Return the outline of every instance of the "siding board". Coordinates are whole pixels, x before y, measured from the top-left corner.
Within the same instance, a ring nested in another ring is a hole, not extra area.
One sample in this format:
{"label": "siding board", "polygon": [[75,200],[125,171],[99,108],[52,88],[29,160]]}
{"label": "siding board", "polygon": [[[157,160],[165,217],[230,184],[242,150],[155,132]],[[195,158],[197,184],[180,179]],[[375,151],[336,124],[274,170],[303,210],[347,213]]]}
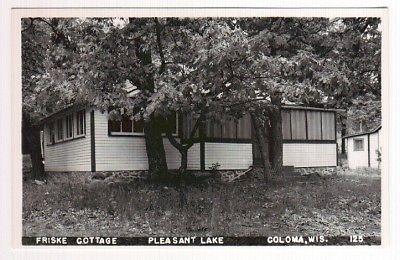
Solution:
{"label": "siding board", "polygon": [[[45,171],[90,171],[91,164],[90,141],[90,130],[89,128],[90,124],[85,124],[86,130],[85,128],[86,133],[85,138],[81,138],[73,140],[66,141],[62,143],[57,143],[53,145],[48,145],[49,139],[49,131],[47,123],[44,128],[44,151]],[[74,127],[73,132],[75,136],[76,129],[76,114],[74,114]],[[86,113],[86,119],[90,118],[89,117],[89,111],[87,108]]]}
{"label": "siding board", "polygon": [[336,166],[337,160],[336,145],[335,143],[331,144],[305,143],[283,143],[283,166],[306,167]]}
{"label": "siding board", "polygon": [[[96,129],[95,133],[96,139],[96,169],[99,171],[135,170],[147,170],[148,166],[145,142],[144,137],[117,137],[108,135],[108,117],[107,113],[100,113],[99,111],[95,111],[95,125]],[[180,166],[181,157],[179,151],[169,143],[168,139],[164,137],[164,147],[165,149],[167,162],[169,169],[178,169]],[[196,143],[188,152],[188,169],[200,169],[199,152],[199,147]]]}
{"label": "siding board", "polygon": [[253,164],[252,144],[224,143],[205,143],[205,169],[207,170],[211,167],[213,163],[219,163],[220,165],[219,170],[237,169],[246,169]]}

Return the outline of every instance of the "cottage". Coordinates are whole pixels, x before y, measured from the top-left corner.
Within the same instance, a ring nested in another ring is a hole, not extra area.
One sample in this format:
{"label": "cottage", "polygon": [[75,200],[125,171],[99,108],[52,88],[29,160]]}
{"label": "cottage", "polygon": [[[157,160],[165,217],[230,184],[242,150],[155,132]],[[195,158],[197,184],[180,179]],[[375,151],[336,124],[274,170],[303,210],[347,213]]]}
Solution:
{"label": "cottage", "polygon": [[347,152],[349,168],[352,169],[363,167],[380,168],[380,156],[382,144],[381,143],[382,138],[381,125],[371,131],[357,134],[349,135],[344,137],[346,141],[347,148]]}
{"label": "cottage", "polygon": [[[143,122],[124,117],[121,121],[110,121],[107,113],[91,107],[79,109],[72,107],[56,113],[43,120],[43,154],[46,171],[93,171],[148,170],[147,159],[143,129]],[[336,123],[336,110],[294,106],[284,106],[282,110],[283,162],[284,166],[305,167],[325,167],[337,165]],[[254,143],[250,116],[246,115],[238,120],[231,120],[226,118],[221,120],[208,120],[196,137],[201,136],[188,152],[188,170],[206,170],[216,163],[220,165],[219,169],[246,169],[256,161],[258,152]],[[170,119],[175,128],[175,136],[179,139],[183,139],[188,136],[194,123],[190,117],[181,115],[174,115]],[[164,141],[168,167],[176,170],[180,165],[180,154],[170,143],[165,136]]]}

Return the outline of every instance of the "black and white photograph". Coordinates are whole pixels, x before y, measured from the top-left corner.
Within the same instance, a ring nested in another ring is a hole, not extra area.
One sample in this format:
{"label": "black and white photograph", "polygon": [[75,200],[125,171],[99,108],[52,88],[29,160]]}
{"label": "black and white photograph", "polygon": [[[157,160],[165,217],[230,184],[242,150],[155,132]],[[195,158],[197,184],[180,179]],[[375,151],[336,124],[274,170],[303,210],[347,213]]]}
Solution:
{"label": "black and white photograph", "polygon": [[22,245],[51,246],[75,245],[182,246],[270,246],[381,245],[382,221],[381,176],[385,154],[382,103],[382,18],[373,16],[297,17],[293,16],[271,17],[180,17],[176,16],[132,17],[65,17],[27,16],[20,19],[21,79],[21,121]]}

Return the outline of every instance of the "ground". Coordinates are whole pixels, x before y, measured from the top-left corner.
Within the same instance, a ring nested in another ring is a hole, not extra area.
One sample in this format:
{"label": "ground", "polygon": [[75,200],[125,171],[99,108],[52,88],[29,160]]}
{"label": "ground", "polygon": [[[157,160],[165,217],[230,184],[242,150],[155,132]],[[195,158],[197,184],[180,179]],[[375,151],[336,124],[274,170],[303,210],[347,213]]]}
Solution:
{"label": "ground", "polygon": [[[198,236],[215,235],[235,236],[338,235],[353,235],[357,234],[380,237],[381,204],[380,199],[380,176],[375,170],[358,171],[341,170],[328,174],[314,173],[310,175],[300,175],[301,172],[286,174],[267,183],[260,177],[258,170],[254,170],[253,175],[245,179],[229,183],[222,183],[215,178],[209,179],[196,184],[192,183],[187,184],[186,191],[181,187],[171,184],[150,183],[133,177],[127,173],[110,177],[105,180],[93,180],[90,173],[52,173],[45,184],[28,180],[23,183],[23,236],[115,236],[124,237],[147,236],[181,236],[194,235]],[[185,196],[188,203],[181,203]]]}

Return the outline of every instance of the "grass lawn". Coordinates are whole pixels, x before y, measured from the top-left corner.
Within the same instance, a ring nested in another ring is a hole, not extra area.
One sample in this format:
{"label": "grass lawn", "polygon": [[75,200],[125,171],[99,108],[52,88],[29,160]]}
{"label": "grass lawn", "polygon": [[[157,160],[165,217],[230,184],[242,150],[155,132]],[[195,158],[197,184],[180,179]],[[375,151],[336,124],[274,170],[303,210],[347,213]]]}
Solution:
{"label": "grass lawn", "polygon": [[307,176],[293,175],[280,177],[269,183],[265,183],[261,178],[254,177],[231,183],[223,183],[210,179],[199,184],[188,184],[186,194],[188,203],[181,208],[179,189],[173,185],[149,183],[141,180],[105,182],[89,180],[90,173],[54,173],[48,179],[47,184],[41,185],[33,184],[30,180],[23,183],[23,236],[118,236],[123,237],[146,236],[204,236],[211,235],[238,236],[335,235],[353,235],[358,234],[376,236],[380,236],[381,203],[380,176],[340,174],[320,177],[315,175]]}

